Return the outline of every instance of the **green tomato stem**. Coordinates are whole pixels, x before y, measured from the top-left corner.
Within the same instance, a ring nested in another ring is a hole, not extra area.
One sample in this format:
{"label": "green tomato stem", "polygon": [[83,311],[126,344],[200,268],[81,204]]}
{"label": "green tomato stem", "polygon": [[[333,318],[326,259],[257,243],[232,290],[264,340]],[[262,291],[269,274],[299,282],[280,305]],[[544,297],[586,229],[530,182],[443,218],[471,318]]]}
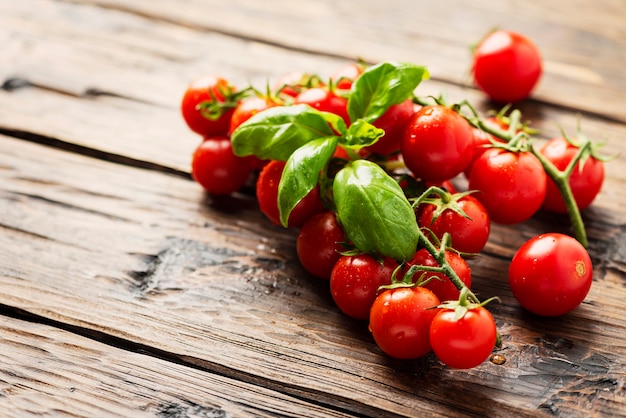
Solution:
{"label": "green tomato stem", "polygon": [[418,229],[419,239],[427,250],[439,264],[443,273],[448,277],[459,291],[466,289],[467,295],[467,299],[474,303],[480,303],[478,299],[473,292],[469,289],[450,265],[445,258],[445,250],[448,244],[449,238],[449,234],[445,234],[441,242],[441,247],[437,248],[426,236],[421,229]]}
{"label": "green tomato stem", "polygon": [[569,178],[573,169],[580,159],[583,154],[590,146],[591,142],[585,142],[579,149],[577,153],[565,170],[561,171],[539,151],[532,145],[531,151],[539,160],[542,164],[546,173],[553,180],[561,195],[564,201],[570,220],[575,238],[586,248],[588,247],[588,242],[585,227],[580,212],[569,183]]}

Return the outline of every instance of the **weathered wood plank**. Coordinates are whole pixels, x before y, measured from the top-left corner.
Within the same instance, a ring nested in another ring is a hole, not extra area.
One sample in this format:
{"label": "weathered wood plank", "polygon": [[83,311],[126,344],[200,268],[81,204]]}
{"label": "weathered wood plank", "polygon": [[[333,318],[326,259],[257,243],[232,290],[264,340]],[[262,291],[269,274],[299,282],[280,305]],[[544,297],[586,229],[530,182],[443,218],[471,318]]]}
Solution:
{"label": "weathered wood plank", "polygon": [[328,1],[300,1],[296,3],[285,0],[268,2],[232,1],[189,1],[183,8],[175,1],[148,1],[128,3],[122,0],[85,0],[80,3],[99,5],[106,8],[131,12],[150,18],[275,44],[299,51],[306,51],[352,59],[359,57],[371,62],[393,59],[421,63],[430,67],[435,77],[458,84],[465,84],[470,62],[469,46],[494,27],[500,26],[520,31],[533,39],[541,49],[545,63],[545,75],[534,96],[542,101],[587,110],[626,121],[626,113],[621,108],[607,108],[606,102],[620,103],[626,99],[626,79],[619,63],[626,62],[626,39],[623,22],[626,15],[620,2],[612,0],[591,3],[583,1],[562,3],[503,2],[475,1],[470,5],[463,1],[439,3],[420,2],[407,5],[404,1],[343,3]]}
{"label": "weathered wood plank", "polygon": [[32,0],[28,2],[0,3],[0,41],[5,46],[0,67],[0,79],[5,87],[0,93],[0,126],[5,132],[13,130],[52,139],[171,168],[183,172],[189,172],[191,153],[201,140],[186,128],[178,109],[184,89],[192,79],[206,72],[223,74],[241,88],[251,82],[260,87],[269,79],[294,69],[307,70],[313,68],[327,73],[340,66],[341,60],[312,56],[217,34],[204,32],[114,11],[107,11],[89,6],[51,2],[47,0]]}
{"label": "weathered wood plank", "polygon": [[193,416],[232,417],[343,417],[351,415],[309,403],[295,397],[243,382],[124,348],[119,348],[57,328],[4,316],[0,325],[0,406],[4,417],[44,416],[119,417],[189,417]]}
{"label": "weathered wood plank", "polygon": [[[155,357],[168,353],[166,365],[176,371],[163,378],[172,397],[184,390],[174,384],[216,375],[222,384],[239,385],[254,412],[254,396],[278,397],[271,411],[307,415],[327,410],[372,416],[452,415],[456,416],[619,415],[625,408],[626,353],[623,305],[626,268],[625,191],[623,157],[607,165],[607,182],[597,204],[585,212],[594,263],[594,286],[584,305],[565,318],[543,320],[520,310],[506,285],[507,260],[524,240],[544,230],[568,230],[564,219],[541,214],[517,228],[495,225],[486,253],[472,263],[475,287],[483,298],[498,294],[503,303],[491,306],[505,343],[501,352],[508,360],[502,367],[489,363],[470,371],[451,371],[430,357],[419,362],[390,362],[374,345],[364,325],[341,316],[334,307],[325,284],[309,280],[296,263],[293,247],[294,232],[272,227],[261,217],[249,195],[211,202],[196,184],[182,178],[111,164],[0,136],[0,304],[59,321],[65,329],[141,347]],[[251,79],[256,85],[293,69],[316,70],[326,75],[346,61],[361,56],[372,62],[382,59],[404,59],[429,65],[436,78],[419,88],[423,94],[436,94],[445,88],[453,99],[466,97],[487,107],[474,90],[463,88],[467,42],[482,35],[488,24],[505,21],[539,41],[547,56],[547,74],[536,95],[544,103],[527,102],[522,109],[548,137],[558,132],[553,120],[572,132],[576,123],[571,109],[587,110],[582,127],[590,137],[609,139],[607,152],[625,154],[624,77],[621,67],[624,39],[620,4],[610,2],[570,5],[556,13],[544,12],[549,5],[474,2],[460,10],[443,3],[431,5],[429,14],[392,2],[383,6],[359,3],[361,9],[343,13],[346,4],[319,2],[185,2],[164,0],[150,2],[29,0],[22,2],[0,2],[0,81],[17,77],[0,91],[0,130],[11,135],[45,143],[77,145],[79,152],[132,165],[187,173],[190,153],[199,140],[185,129],[175,107],[188,80],[203,72],[220,72],[242,85]],[[38,368],[13,357],[9,362],[23,375],[43,381],[35,404],[44,411],[67,406],[45,395],[60,388],[47,387],[48,366]],[[32,348],[43,333],[59,341],[73,341],[73,335],[30,327],[20,328],[19,341]],[[113,387],[124,372],[109,358],[105,364],[120,374],[103,376]],[[212,392],[209,380],[191,392],[195,397]],[[27,408],[27,399],[11,394],[4,401]],[[68,353],[47,348],[51,365]],[[292,409],[286,404],[295,399],[303,401]],[[72,369],[83,383],[84,370]],[[12,338],[17,325],[5,326]],[[108,402],[95,392],[93,402]]]}
{"label": "weathered wood plank", "polygon": [[[232,79],[240,87],[251,81],[258,87],[286,72],[296,69],[314,71],[327,76],[347,60],[310,54],[176,25],[165,19],[157,20],[118,11],[77,4],[56,3],[45,0],[32,0],[10,4],[0,4],[0,37],[8,47],[0,72],[0,79],[7,80],[17,77],[31,83],[12,91],[0,90],[0,127],[6,132],[13,130],[46,137],[115,155],[123,155],[135,161],[143,161],[188,173],[190,156],[199,139],[186,129],[177,109],[184,88],[192,78],[204,72],[217,72]],[[575,125],[574,112],[531,103],[522,106],[536,126],[550,134],[557,134],[556,121],[572,133]],[[477,92],[430,79],[417,90],[423,95],[447,92],[452,100],[468,99],[485,110],[490,108]],[[590,137],[620,138],[624,136],[624,125],[599,121],[590,117],[583,120],[583,128]],[[610,103],[610,97],[605,96],[603,104]],[[134,8],[143,3],[134,1]],[[618,95],[625,90],[616,89]],[[170,3],[162,2],[160,8]]]}
{"label": "weathered wood plank", "polygon": [[[503,302],[492,307],[505,342],[502,352],[508,360],[502,367],[488,363],[469,371],[453,371],[440,366],[430,357],[418,362],[397,362],[386,359],[374,345],[364,324],[344,318],[334,307],[324,284],[309,280],[294,260],[292,232],[276,229],[263,221],[251,200],[230,199],[224,212],[214,205],[205,206],[202,194],[194,183],[171,176],[103,162],[2,137],[0,161],[3,188],[0,196],[3,232],[0,236],[0,303],[172,354],[174,358],[216,373],[322,404],[371,416],[387,413],[410,416],[418,410],[435,415],[532,415],[552,411],[575,414],[588,408],[608,415],[623,408],[624,359],[626,355],[622,309],[624,260],[623,241],[616,238],[605,246],[595,234],[591,235],[593,256],[602,259],[591,294],[581,308],[560,320],[543,320],[524,314],[509,294],[502,272],[506,269],[506,259],[498,254],[498,242],[474,265],[476,289],[485,297],[498,293]],[[504,254],[544,224],[531,222],[506,241]],[[607,230],[597,222],[599,232]]]}

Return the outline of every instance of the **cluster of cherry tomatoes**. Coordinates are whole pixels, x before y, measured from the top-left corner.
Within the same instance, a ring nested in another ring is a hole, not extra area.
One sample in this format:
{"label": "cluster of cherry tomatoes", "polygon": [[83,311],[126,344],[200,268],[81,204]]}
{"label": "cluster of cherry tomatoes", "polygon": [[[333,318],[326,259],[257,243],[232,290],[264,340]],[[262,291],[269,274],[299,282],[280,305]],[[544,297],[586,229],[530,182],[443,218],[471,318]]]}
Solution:
{"label": "cluster of cherry tomatoes", "polygon": [[[213,75],[191,82],[182,100],[182,114],[190,129],[203,137],[192,158],[192,177],[214,196],[236,192],[254,178],[259,208],[273,224],[299,229],[295,247],[301,264],[311,275],[326,281],[337,307],[348,316],[367,321],[376,344],[389,356],[411,360],[433,351],[449,367],[466,368],[477,366],[487,358],[495,346],[497,334],[494,318],[472,292],[471,271],[466,260],[480,253],[488,241],[491,223],[518,224],[542,209],[575,214],[593,202],[604,180],[603,161],[587,138],[554,138],[538,149],[516,112],[483,119],[467,104],[448,105],[434,98],[419,98],[412,93],[419,82],[429,77],[426,68],[398,63],[382,63],[371,67],[355,62],[340,69],[327,80],[307,73],[288,73],[263,92],[249,87],[240,91],[224,79]],[[523,307],[536,314],[552,316],[568,313],[583,301],[591,285],[592,266],[584,245],[569,235],[546,233],[529,240],[516,254],[510,265],[509,282],[513,293]],[[518,100],[527,95],[539,76],[521,92],[499,92],[498,100]],[[469,191],[458,192],[452,180],[466,175]],[[476,54],[475,71],[486,72],[485,55]]]}

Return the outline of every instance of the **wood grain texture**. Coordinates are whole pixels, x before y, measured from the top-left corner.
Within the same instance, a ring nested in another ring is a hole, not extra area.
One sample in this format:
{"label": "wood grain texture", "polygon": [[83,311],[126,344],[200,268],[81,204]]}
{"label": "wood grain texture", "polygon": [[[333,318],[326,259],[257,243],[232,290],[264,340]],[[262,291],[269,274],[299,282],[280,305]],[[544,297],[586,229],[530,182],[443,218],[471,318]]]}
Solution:
{"label": "wood grain texture", "polygon": [[606,100],[620,103],[626,99],[624,88],[626,79],[619,63],[626,62],[626,37],[623,24],[625,14],[620,0],[604,0],[592,3],[581,0],[564,5],[560,3],[506,2],[474,1],[471,5],[461,0],[435,3],[419,1],[408,4],[401,0],[382,2],[342,2],[307,0],[295,3],[287,0],[260,2],[242,0],[225,2],[196,0],[187,2],[187,7],[180,7],[173,1],[140,1],[130,4],[123,0],[83,0],[84,4],[94,4],[108,9],[128,11],[153,19],[191,26],[200,30],[212,31],[264,42],[295,50],[350,59],[362,58],[370,62],[393,60],[416,62],[428,66],[436,78],[457,84],[466,84],[467,72],[471,65],[468,47],[496,26],[523,32],[536,42],[542,52],[545,64],[545,74],[535,96],[544,101],[582,110],[587,110],[625,122],[626,114],[623,110],[605,107]]}
{"label": "wood grain texture", "polygon": [[305,402],[298,398],[216,374],[142,353],[140,347],[119,348],[54,327],[4,316],[0,329],[0,402],[3,417],[44,416],[106,417],[150,417],[167,418],[200,417],[232,418],[237,417],[299,417],[304,415],[312,417],[345,417],[350,415]]}
{"label": "wood grain texture", "polygon": [[[0,302],[34,314],[169,353],[180,361],[240,380],[337,408],[376,417],[382,411],[410,417],[415,409],[446,414],[474,415],[488,407],[493,415],[515,413],[532,415],[548,407],[563,411],[572,407],[571,400],[562,398],[576,387],[587,387],[594,396],[582,391],[575,402],[607,412],[615,411],[625,370],[619,358],[626,350],[622,337],[625,330],[619,314],[622,301],[615,298],[615,285],[622,286],[618,271],[610,265],[596,275],[596,284],[584,305],[564,320],[539,320],[523,314],[507,291],[502,276],[507,261],[486,254],[474,268],[476,287],[482,295],[499,294],[504,301],[492,307],[505,341],[502,353],[509,359],[502,367],[489,363],[468,372],[452,371],[439,366],[432,358],[407,364],[388,360],[376,349],[364,325],[342,317],[334,308],[324,284],[309,281],[297,265],[293,252],[293,233],[275,229],[262,220],[250,199],[233,203],[224,211],[203,204],[202,194],[194,183],[164,174],[129,168],[6,138],[2,140],[3,190],[2,201],[11,203],[2,217],[2,288]],[[610,251],[609,263],[624,266],[623,256]],[[521,234],[535,234],[532,223]],[[477,396],[484,400],[479,404],[468,402]],[[607,391],[605,379],[615,382]],[[559,368],[568,363],[570,371]]]}
{"label": "wood grain texture", "polygon": [[[620,416],[626,407],[626,348],[623,303],[626,280],[626,173],[623,169],[626,131],[621,103],[625,92],[620,64],[624,35],[616,2],[600,7],[583,4],[553,14],[552,5],[474,2],[460,10],[437,4],[430,5],[430,16],[419,16],[419,7],[387,8],[387,20],[377,5],[361,4],[359,10],[325,2],[187,2],[185,7],[167,0],[149,2],[28,0],[21,2],[0,2],[0,39],[4,46],[0,68],[0,247],[0,303],[3,314],[0,329],[0,408],[9,407],[18,416],[44,413],[91,416],[107,410],[113,415],[200,416],[227,412],[234,416],[590,416]],[[596,204],[584,212],[594,266],[594,286],[583,306],[561,319],[542,319],[523,313],[507,288],[506,271],[511,255],[527,238],[547,230],[569,231],[565,219],[542,213],[518,227],[495,225],[485,253],[472,262],[475,287],[483,299],[497,294],[503,302],[491,306],[503,339],[504,365],[488,363],[469,371],[448,370],[431,356],[416,362],[389,361],[375,346],[365,324],[345,318],[335,309],[326,284],[311,280],[298,265],[294,248],[295,233],[272,226],[261,216],[250,193],[211,200],[188,178],[190,154],[200,139],[186,131],[176,106],[185,86],[193,76],[218,70],[242,86],[249,80],[259,85],[292,69],[317,70],[327,74],[358,55],[370,60],[403,59],[429,64],[436,78],[419,87],[422,94],[436,94],[445,89],[453,99],[467,97],[484,111],[490,107],[475,90],[464,86],[465,46],[494,22],[500,22],[515,9],[517,17],[506,22],[540,40],[547,55],[547,74],[534,100],[521,105],[524,113],[548,137],[558,134],[557,123],[575,133],[575,109],[585,111],[582,126],[588,137],[607,138],[606,153],[621,155],[607,166],[607,182]],[[128,398],[116,399],[117,388],[129,388]]]}

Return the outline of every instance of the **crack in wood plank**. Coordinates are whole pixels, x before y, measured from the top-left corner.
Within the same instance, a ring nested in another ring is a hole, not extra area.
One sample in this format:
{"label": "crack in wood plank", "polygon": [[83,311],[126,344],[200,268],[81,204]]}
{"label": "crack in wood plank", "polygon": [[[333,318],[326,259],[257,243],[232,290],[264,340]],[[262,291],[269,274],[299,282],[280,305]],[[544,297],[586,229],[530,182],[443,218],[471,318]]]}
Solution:
{"label": "crack in wood plank", "polygon": [[44,145],[70,152],[103,160],[132,167],[158,171],[184,178],[191,179],[190,173],[167,166],[138,159],[119,154],[81,145],[66,141],[60,138],[50,136],[35,132],[8,128],[0,126],[0,135],[5,135],[10,137]]}

